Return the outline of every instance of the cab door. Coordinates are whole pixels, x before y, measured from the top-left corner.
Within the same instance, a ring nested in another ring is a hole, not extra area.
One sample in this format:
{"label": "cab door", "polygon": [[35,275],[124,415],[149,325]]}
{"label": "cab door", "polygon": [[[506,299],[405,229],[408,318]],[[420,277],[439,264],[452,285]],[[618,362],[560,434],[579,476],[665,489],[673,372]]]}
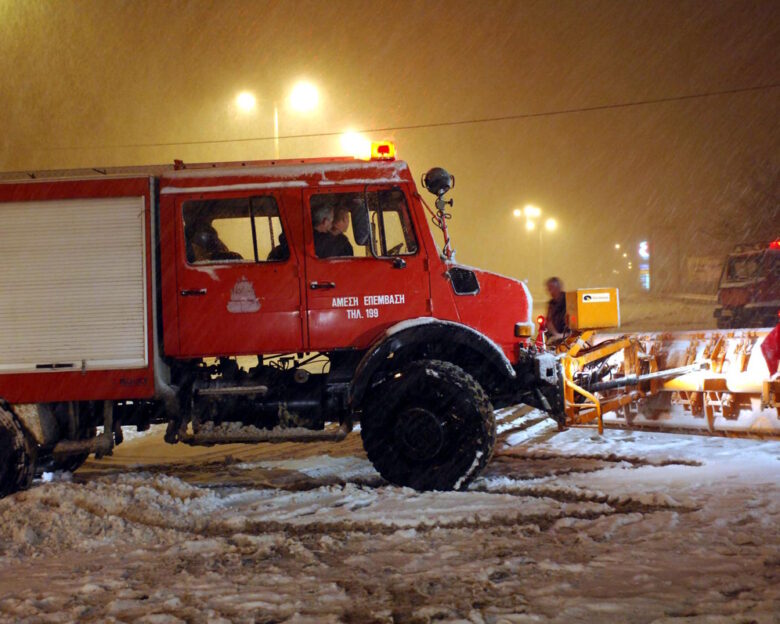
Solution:
{"label": "cab door", "polygon": [[[307,307],[309,350],[324,351],[339,348],[365,348],[388,327],[402,320],[429,315],[430,290],[427,264],[416,224],[409,209],[409,189],[404,185],[376,185],[307,190],[303,192]],[[354,255],[345,255],[343,244],[328,244],[322,233],[316,233],[314,221],[330,209],[337,223],[346,210],[349,220],[345,234]]]}
{"label": "cab door", "polygon": [[268,190],[255,195],[203,195],[177,198],[175,204],[176,240],[176,280],[178,355],[191,357],[299,351],[303,348],[303,335],[298,260],[293,242],[296,238],[291,226],[300,222],[294,215],[300,208],[300,191]]}

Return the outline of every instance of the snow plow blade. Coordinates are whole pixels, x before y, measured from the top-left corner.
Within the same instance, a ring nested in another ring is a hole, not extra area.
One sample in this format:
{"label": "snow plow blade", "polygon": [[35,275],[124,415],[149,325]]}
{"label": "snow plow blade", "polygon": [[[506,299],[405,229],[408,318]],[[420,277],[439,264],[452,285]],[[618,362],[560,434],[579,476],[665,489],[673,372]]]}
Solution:
{"label": "snow plow blade", "polygon": [[672,432],[768,438],[780,438],[780,381],[763,355],[761,347],[772,330],[768,329],[718,330],[628,335],[597,335],[592,329],[573,336],[557,348],[562,367],[566,426],[598,426],[600,432],[606,427],[659,430]]}

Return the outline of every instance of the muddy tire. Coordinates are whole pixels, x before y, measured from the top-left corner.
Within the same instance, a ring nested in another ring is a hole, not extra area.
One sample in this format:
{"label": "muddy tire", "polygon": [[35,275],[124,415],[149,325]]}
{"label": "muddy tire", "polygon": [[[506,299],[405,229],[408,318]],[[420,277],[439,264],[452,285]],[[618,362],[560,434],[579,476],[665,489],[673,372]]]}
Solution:
{"label": "muddy tire", "polygon": [[21,490],[30,486],[34,473],[35,455],[34,447],[26,437],[18,421],[6,405],[0,404],[0,498]]}
{"label": "muddy tire", "polygon": [[388,375],[372,388],[364,406],[361,422],[361,433],[368,458],[383,478],[395,485],[412,487],[417,490],[440,490],[463,489],[478,475],[491,458],[495,442],[495,423],[492,406],[485,392],[475,379],[458,366],[438,360],[417,360]]}

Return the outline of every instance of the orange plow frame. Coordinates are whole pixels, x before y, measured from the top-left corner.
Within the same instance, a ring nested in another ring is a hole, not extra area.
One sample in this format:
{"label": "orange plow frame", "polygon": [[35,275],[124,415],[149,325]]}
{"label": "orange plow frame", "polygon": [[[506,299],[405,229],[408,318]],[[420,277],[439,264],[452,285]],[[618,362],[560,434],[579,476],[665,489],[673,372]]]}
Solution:
{"label": "orange plow frame", "polygon": [[[600,434],[605,427],[637,428],[710,434],[780,438],[780,378],[772,377],[759,348],[770,329],[724,330],[597,337],[592,329],[570,337],[557,348],[564,379],[564,405],[567,426],[597,426]],[[610,381],[598,384],[577,383],[578,374],[594,363],[604,363],[610,367]],[[597,390],[593,388],[611,384],[620,386]]]}

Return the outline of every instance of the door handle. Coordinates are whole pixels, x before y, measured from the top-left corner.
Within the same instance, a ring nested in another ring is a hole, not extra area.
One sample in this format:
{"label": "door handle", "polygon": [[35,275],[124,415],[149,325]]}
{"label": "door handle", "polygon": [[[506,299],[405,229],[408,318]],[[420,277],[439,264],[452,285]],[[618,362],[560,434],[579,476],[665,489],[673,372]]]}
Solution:
{"label": "door handle", "polygon": [[207,288],[200,288],[202,289],[197,289],[181,290],[180,292],[181,296],[201,296],[207,293]]}
{"label": "door handle", "polygon": [[319,282],[315,281],[310,283],[310,287],[312,290],[321,289],[331,289],[336,287],[336,284],[333,282]]}

